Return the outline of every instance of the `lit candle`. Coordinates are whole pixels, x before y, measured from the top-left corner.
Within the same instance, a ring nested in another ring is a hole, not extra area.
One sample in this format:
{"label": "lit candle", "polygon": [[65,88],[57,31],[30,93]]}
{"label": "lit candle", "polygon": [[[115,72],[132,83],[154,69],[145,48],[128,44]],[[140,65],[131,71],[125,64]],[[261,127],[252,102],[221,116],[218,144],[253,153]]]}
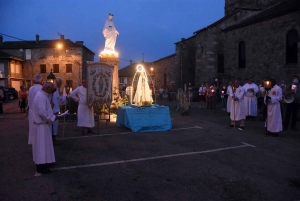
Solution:
{"label": "lit candle", "polygon": [[213,92],[214,92],[213,88],[212,91]]}
{"label": "lit candle", "polygon": [[224,91],[222,91],[222,94],[224,94]]}

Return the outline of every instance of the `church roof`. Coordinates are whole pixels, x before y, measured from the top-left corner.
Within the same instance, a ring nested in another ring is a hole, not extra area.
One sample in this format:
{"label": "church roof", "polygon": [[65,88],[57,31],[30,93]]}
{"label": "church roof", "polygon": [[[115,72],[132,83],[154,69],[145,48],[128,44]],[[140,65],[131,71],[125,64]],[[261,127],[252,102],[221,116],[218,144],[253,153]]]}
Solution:
{"label": "church roof", "polygon": [[252,15],[245,19],[235,24],[228,27],[222,29],[222,31],[228,31],[247,26],[253,24],[276,17],[280,16],[300,10],[300,5],[299,0],[290,0],[288,1],[282,1],[268,8],[258,12],[256,14]]}

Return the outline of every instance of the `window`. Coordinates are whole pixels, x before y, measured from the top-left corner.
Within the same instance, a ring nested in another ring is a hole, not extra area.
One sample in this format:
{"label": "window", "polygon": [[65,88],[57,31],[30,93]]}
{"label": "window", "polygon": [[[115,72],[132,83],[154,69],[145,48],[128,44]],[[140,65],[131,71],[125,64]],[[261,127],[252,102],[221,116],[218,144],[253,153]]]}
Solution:
{"label": "window", "polygon": [[40,73],[46,73],[46,64],[41,64],[40,67]]}
{"label": "window", "polygon": [[124,78],[122,77],[119,78],[119,83],[122,84],[124,84]]}
{"label": "window", "polygon": [[72,73],[72,64],[66,64],[66,73]]}
{"label": "window", "polygon": [[59,73],[59,64],[53,64],[53,73]]}
{"label": "window", "polygon": [[245,42],[243,41],[242,40],[239,44],[239,57],[238,55],[239,60],[238,62],[239,62],[238,64],[239,68],[245,68],[246,66],[246,54],[245,47],[246,49],[245,44]]}
{"label": "window", "polygon": [[31,49],[27,49],[25,50],[26,60],[31,60]]}
{"label": "window", "polygon": [[224,54],[218,54],[217,60],[218,62],[218,73],[224,73]]}
{"label": "window", "polygon": [[286,63],[297,63],[298,49],[298,33],[296,29],[289,30],[286,36]]}

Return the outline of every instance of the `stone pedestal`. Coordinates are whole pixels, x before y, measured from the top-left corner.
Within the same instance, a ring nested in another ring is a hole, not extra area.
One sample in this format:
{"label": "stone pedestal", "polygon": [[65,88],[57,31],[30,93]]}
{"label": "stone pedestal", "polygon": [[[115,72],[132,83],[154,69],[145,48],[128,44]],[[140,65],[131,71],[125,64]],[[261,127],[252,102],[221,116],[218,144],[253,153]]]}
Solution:
{"label": "stone pedestal", "polygon": [[113,92],[118,92],[119,94],[119,87],[118,72],[118,68],[120,63],[116,54],[101,54],[99,55],[100,59],[100,62],[103,63],[107,63],[108,65],[112,65],[112,63],[114,67],[113,72],[113,79],[112,88]]}

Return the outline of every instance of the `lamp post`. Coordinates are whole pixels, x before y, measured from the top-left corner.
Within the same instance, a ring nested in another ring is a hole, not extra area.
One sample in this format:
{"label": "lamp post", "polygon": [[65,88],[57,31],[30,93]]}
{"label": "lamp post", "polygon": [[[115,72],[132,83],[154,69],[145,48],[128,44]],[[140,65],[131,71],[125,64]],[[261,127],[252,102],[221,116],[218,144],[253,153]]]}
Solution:
{"label": "lamp post", "polygon": [[52,68],[50,73],[49,73],[47,77],[47,81],[50,82],[54,83],[56,78],[54,74],[52,72]]}

